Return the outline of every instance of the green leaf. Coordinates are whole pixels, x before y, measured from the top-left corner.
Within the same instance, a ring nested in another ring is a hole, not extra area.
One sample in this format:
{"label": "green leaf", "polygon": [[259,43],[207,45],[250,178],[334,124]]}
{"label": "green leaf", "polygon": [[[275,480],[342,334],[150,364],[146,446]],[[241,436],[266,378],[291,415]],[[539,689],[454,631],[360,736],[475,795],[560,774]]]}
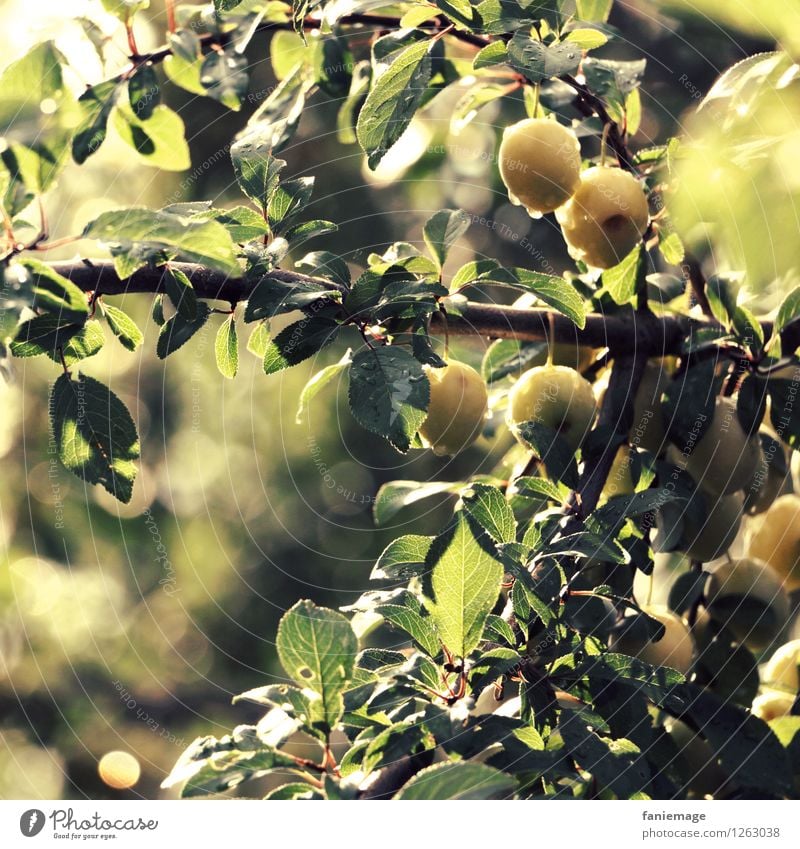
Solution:
{"label": "green leaf", "polygon": [[232,314],[219,328],[215,341],[215,354],[218,371],[226,378],[232,379],[237,375],[239,358],[238,349],[238,342],[234,318]]}
{"label": "green leaf", "polygon": [[114,15],[124,24],[129,24],[132,19],[137,12],[147,9],[150,4],[149,0],[101,0],[103,6],[106,11]]}
{"label": "green leaf", "polygon": [[422,482],[397,480],[385,484],[378,490],[373,509],[375,521],[378,526],[384,525],[388,522],[403,508],[431,496],[444,493],[456,494],[464,487],[464,482]]}
{"label": "green leaf", "polygon": [[53,361],[60,362],[62,358],[64,363],[69,366],[98,353],[103,347],[105,339],[100,321],[90,319],[73,335],[63,345],[60,357],[54,349],[47,352]]}
{"label": "green leaf", "polygon": [[514,69],[523,74],[531,83],[539,83],[551,78],[574,73],[580,65],[582,56],[581,49],[576,45],[566,42],[545,45],[541,40],[531,37],[529,32],[524,28],[517,31],[507,46],[509,63]]}
{"label": "green leaf", "polygon": [[313,192],[314,182],[314,177],[302,177],[281,182],[270,198],[268,209],[268,217],[269,225],[276,234],[281,234],[294,222],[298,214],[308,202]]}
{"label": "green leaf", "polygon": [[152,65],[148,63],[140,64],[128,82],[128,93],[129,103],[134,116],[142,121],[146,121],[151,118],[155,109],[160,103],[160,91],[156,74]]}
{"label": "green leaf", "polygon": [[143,341],[143,334],[134,321],[122,310],[114,306],[101,302],[102,311],[112,331],[124,347],[130,351],[135,351]]}
{"label": "green leaf", "polygon": [[420,364],[407,350],[394,346],[387,346],[371,350],[365,350],[356,355],[351,366],[349,395],[350,407],[356,420],[367,429],[388,439],[395,448],[405,454],[411,446],[411,442],[425,418],[430,395],[429,383]]}
{"label": "green leaf", "polygon": [[163,67],[168,78],[176,85],[193,94],[203,96],[207,93],[200,81],[203,56],[199,36],[190,29],[181,29],[174,33],[169,33],[168,39],[172,54],[164,58]]}
{"label": "green leaf", "polygon": [[83,237],[121,246],[129,252],[140,246],[170,251],[187,260],[196,262],[235,277],[241,274],[233,243],[227,230],[216,221],[195,221],[182,216],[139,207],[104,212],[86,227]]}
{"label": "green leaf", "polygon": [[386,70],[373,82],[357,121],[356,131],[358,142],[368,156],[368,166],[374,170],[386,152],[400,137],[406,129],[418,108],[431,78],[431,53],[433,42],[425,40],[414,43],[398,53]]}
{"label": "green leaf", "polygon": [[[683,261],[685,254],[685,249],[682,240],[677,232],[672,232],[666,235],[662,235],[659,241],[659,249],[667,263],[671,265],[680,265]],[[637,93],[633,91],[632,95]]]}
{"label": "green leaf", "polygon": [[696,435],[696,441],[702,439],[714,414],[717,383],[715,375],[715,361],[707,360],[690,367],[681,375],[672,379],[667,385],[663,402],[663,421],[669,425],[669,435],[676,445],[685,446],[688,434]]}
{"label": "green leaf", "polygon": [[473,61],[473,66],[475,70],[493,66],[493,65],[506,63],[508,59],[506,43],[499,39],[491,42],[477,53]]}
{"label": "green leaf", "polygon": [[469,488],[461,493],[461,499],[465,509],[469,514],[489,535],[497,543],[514,542],[516,538],[516,522],[513,511],[502,492],[496,487],[480,483],[472,483]]}
{"label": "green leaf", "polygon": [[578,485],[578,470],[573,450],[562,436],[554,430],[536,421],[522,422],[516,427],[516,431],[525,444],[529,445],[534,452],[544,463],[548,475],[555,483],[562,483],[571,489],[576,489]]}
{"label": "green leaf", "polygon": [[608,36],[598,29],[592,28],[578,28],[570,31],[566,36],[565,41],[576,45],[581,49],[585,51],[595,49],[604,45],[608,42]]}
{"label": "green leaf", "polygon": [[191,163],[189,148],[185,138],[185,130],[184,123],[180,116],[166,105],[155,106],[147,119],[136,115],[127,104],[118,106],[113,110],[112,122],[115,130],[122,140],[135,151],[141,161],[149,166],[167,171],[183,171],[190,167]]}
{"label": "green leaf", "polygon": [[[31,295],[28,306],[44,310],[55,315],[61,320],[83,321],[89,313],[86,295],[71,281],[57,273],[43,262],[33,259],[23,259],[18,264],[28,273],[23,273],[20,285],[29,290]],[[11,266],[9,270],[13,273],[17,266]]]}
{"label": "green leaf", "polygon": [[629,740],[604,737],[591,731],[582,717],[564,712],[558,728],[568,749],[577,762],[597,780],[600,786],[608,789],[621,799],[630,799],[647,788],[651,777],[649,768],[645,759],[637,746]]}
{"label": "green leaf", "polygon": [[440,644],[432,617],[422,615],[421,611],[407,604],[382,604],[375,609],[386,621],[408,634],[421,650],[431,658],[435,658],[440,652]]}
{"label": "green leaf", "polygon": [[300,396],[298,409],[296,415],[296,423],[301,425],[307,414],[311,400],[326,386],[344,372],[349,366],[351,362],[351,352],[349,348],[340,361],[324,368],[311,377],[302,390]]}
{"label": "green leaf", "polygon": [[644,283],[644,278],[646,270],[646,253],[642,245],[637,245],[619,264],[603,272],[602,277],[602,283],[617,304],[626,304],[634,297]]}
{"label": "green leaf", "polygon": [[773,332],[777,336],[788,324],[800,315],[800,286],[793,289],[785,296],[778,309]]}
{"label": "green leaf", "polygon": [[429,563],[432,567],[431,581],[434,597],[432,615],[442,642],[456,657],[465,658],[479,645],[487,617],[497,600],[503,575],[503,567],[478,539],[470,519],[464,513],[458,513],[452,526],[435,540],[429,553]]}
{"label": "green leaf", "polygon": [[164,266],[161,282],[166,293],[179,315],[188,322],[194,321],[198,314],[198,302],[196,294],[190,281],[186,274],[176,267]]}
{"label": "green leaf", "polygon": [[346,617],[338,612],[317,606],[310,601],[299,601],[282,618],[277,632],[276,647],[280,661],[287,674],[306,689],[314,692],[320,701],[321,717],[329,731],[335,727],[343,711],[343,694],[352,676],[358,647],[356,637]]}
{"label": "green leaf", "polygon": [[594,21],[603,22],[607,21],[609,15],[613,5],[613,0],[576,0],[577,17],[583,21]]}
{"label": "green leaf", "polygon": [[378,769],[392,765],[405,756],[412,754],[422,749],[425,736],[425,730],[421,724],[404,722],[392,726],[383,730],[371,740],[365,752],[362,767],[365,773],[369,774]]}
{"label": "green leaf", "polygon": [[83,325],[65,321],[54,315],[41,315],[28,320],[21,324],[10,346],[12,354],[16,357],[22,358],[38,356],[44,354],[56,359],[58,354],[58,350],[64,347],[73,336],[80,331]]}
{"label": "green leaf", "polygon": [[237,182],[242,192],[254,202],[263,212],[268,209],[272,197],[278,188],[280,173],[286,165],[286,161],[273,157],[272,152],[272,138],[253,128],[231,147],[231,157]]}
{"label": "green leaf", "polygon": [[157,342],[156,354],[162,360],[181,347],[205,325],[211,312],[209,306],[203,302],[199,302],[196,318],[190,321],[177,314],[172,317],[162,326]]}
{"label": "green leaf", "polygon": [[271,374],[295,365],[312,356],[334,341],[339,331],[339,325],[334,321],[324,316],[304,318],[288,326],[270,341],[264,357],[264,370],[266,374]]}
{"label": "green leaf", "polygon": [[81,118],[72,141],[72,154],[76,164],[82,164],[101,147],[107,135],[107,126],[109,117],[121,92],[123,84],[120,77],[94,85],[85,91],[78,100]]}
{"label": "green leaf", "polygon": [[453,210],[447,209],[435,213],[425,224],[423,232],[425,242],[440,271],[443,267],[450,249],[460,236],[465,233],[471,222],[470,216],[461,210]]}
{"label": "green leaf", "polygon": [[352,144],[356,142],[355,124],[359,113],[369,89],[372,74],[371,63],[365,60],[356,64],[353,71],[349,93],[339,109],[337,120],[337,140],[343,144]]}
{"label": "green leaf", "polygon": [[437,764],[422,770],[406,783],[394,798],[400,800],[468,800],[507,799],[512,797],[516,788],[516,783],[511,776],[485,764],[465,761],[452,763]]}
{"label": "green leaf", "polygon": [[135,461],[139,456],[139,441],[135,425],[126,407],[110,389],[93,378],[79,373],[75,380],[68,374],[62,374],[53,385],[50,400],[50,411],[52,430],[59,458],[65,467],[90,484],[102,484],[108,492],[124,503],[130,502],[136,471]]}
{"label": "green leaf", "polygon": [[209,97],[213,98],[232,111],[238,111],[241,107],[249,85],[249,77],[247,72],[248,62],[246,57],[230,51],[219,50],[209,52],[202,63],[200,74],[200,82]]}
{"label": "green leaf", "polygon": [[383,551],[375,565],[370,576],[370,580],[406,580],[418,574],[424,566],[432,542],[434,537],[415,535],[411,534],[399,537],[389,544]]}
{"label": "green leaf", "polygon": [[534,294],[542,301],[569,318],[580,328],[585,327],[586,315],[586,309],[583,298],[577,292],[571,283],[559,277],[527,270],[520,268],[514,268],[513,274],[516,286]]}

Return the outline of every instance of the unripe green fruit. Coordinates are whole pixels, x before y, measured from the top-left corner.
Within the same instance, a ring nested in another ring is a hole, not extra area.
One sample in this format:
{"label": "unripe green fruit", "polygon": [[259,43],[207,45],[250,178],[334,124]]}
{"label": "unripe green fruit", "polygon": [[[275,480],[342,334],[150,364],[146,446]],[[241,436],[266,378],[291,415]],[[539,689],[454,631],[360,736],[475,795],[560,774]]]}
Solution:
{"label": "unripe green fruit", "polygon": [[800,495],[789,494],[779,497],[766,512],[752,519],[749,526],[746,547],[748,554],[769,564],[785,579],[785,588],[789,590],[800,588]]}
{"label": "unripe green fruit", "polygon": [[793,640],[779,647],[774,653],[763,669],[761,678],[766,686],[788,694],[794,697],[800,690],[800,640]]}
{"label": "unripe green fruit", "polygon": [[574,370],[563,366],[541,366],[529,370],[518,380],[509,393],[507,418],[509,426],[518,438],[517,426],[529,421],[537,422],[558,432],[573,449],[577,449],[590,429],[595,417],[596,403],[591,384]]}
{"label": "unripe green fruit", "polygon": [[525,207],[532,216],[536,217],[555,210],[571,197],[579,184],[581,159],[579,142],[574,132],[553,120],[539,119],[526,119],[506,128],[499,150],[499,162],[501,178],[508,190],[510,200]]}
{"label": "unripe green fruit", "polygon": [[701,439],[693,447],[686,463],[686,470],[703,489],[715,495],[727,495],[746,488],[754,478],[762,459],[760,443],[757,437],[749,437],[742,428],[736,410],[736,404],[731,398],[718,398],[716,398],[714,415]]}
{"label": "unripe green fruit", "polygon": [[599,500],[600,505],[610,498],[616,496],[633,494],[635,490],[631,467],[633,460],[630,447],[622,444],[617,451]]}
{"label": "unripe green fruit", "polygon": [[683,509],[682,514],[684,524],[682,548],[691,559],[706,562],[714,560],[726,552],[732,545],[740,529],[744,499],[741,493],[718,497],[696,490]]}
{"label": "unripe green fruit", "polygon": [[754,650],[762,650],[778,639],[784,630],[789,613],[789,601],[779,575],[764,562],[749,557],[722,563],[710,574],[705,587],[706,606],[710,616],[728,629],[739,642]]}
{"label": "unripe green fruit", "polygon": [[642,606],[643,611],[664,625],[665,633],[658,642],[643,640],[638,631],[634,634],[633,630],[623,631],[611,641],[611,647],[614,651],[638,657],[644,662],[658,667],[666,666],[687,674],[691,669],[694,657],[695,647],[689,629],[679,617],[665,607],[656,605]]}
{"label": "unripe green fruit", "polygon": [[713,751],[707,742],[683,722],[671,717],[665,724],[665,729],[676,745],[685,761],[687,768],[688,789],[691,795],[702,797],[718,795],[728,778],[716,761]]}
{"label": "unripe green fruit", "polygon": [[751,711],[752,714],[767,722],[780,717],[790,715],[795,701],[795,697],[788,694],[776,691],[767,691],[755,697],[753,701]]}
{"label": "unripe green fruit", "polygon": [[590,266],[603,269],[615,266],[632,251],[646,230],[649,219],[649,209],[641,184],[632,174],[617,168],[593,167],[582,173],[580,184],[571,199],[556,212],[571,255]]}
{"label": "unripe green fruit", "polygon": [[430,399],[427,417],[420,428],[419,433],[424,443],[440,456],[455,454],[472,444],[481,433],[488,406],[488,395],[485,383],[479,373],[467,364],[451,359],[444,368],[425,367],[430,386]]}

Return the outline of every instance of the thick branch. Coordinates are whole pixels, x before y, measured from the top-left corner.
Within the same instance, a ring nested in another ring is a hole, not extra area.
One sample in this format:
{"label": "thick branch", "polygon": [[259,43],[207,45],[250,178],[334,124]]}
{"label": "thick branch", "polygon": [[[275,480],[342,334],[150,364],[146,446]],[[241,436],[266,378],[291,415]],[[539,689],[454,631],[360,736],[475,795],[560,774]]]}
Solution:
{"label": "thick branch", "polygon": [[[551,314],[553,318],[553,339],[558,342],[583,345],[594,348],[609,348],[612,352],[643,351],[650,357],[679,353],[681,341],[693,325],[704,325],[685,317],[658,317],[649,313],[630,313],[609,316],[594,314],[587,317],[586,326],[580,330],[566,317],[542,308],[520,308],[468,302],[459,316],[449,315],[447,319],[448,332],[455,335],[473,335],[482,337],[516,339],[524,341],[548,340]],[[51,264],[56,272],[71,280],[82,290],[110,296],[128,293],[163,293],[161,269],[146,268],[138,271],[127,280],[121,282],[111,261],[87,261],[70,263],[58,262]],[[228,277],[199,265],[184,263],[172,263],[187,275],[200,298],[226,301],[233,304],[247,299],[251,286],[242,279]],[[292,271],[276,270],[269,275],[287,283],[309,282],[312,278]],[[444,330],[441,316],[435,316],[431,328],[439,333]]]}

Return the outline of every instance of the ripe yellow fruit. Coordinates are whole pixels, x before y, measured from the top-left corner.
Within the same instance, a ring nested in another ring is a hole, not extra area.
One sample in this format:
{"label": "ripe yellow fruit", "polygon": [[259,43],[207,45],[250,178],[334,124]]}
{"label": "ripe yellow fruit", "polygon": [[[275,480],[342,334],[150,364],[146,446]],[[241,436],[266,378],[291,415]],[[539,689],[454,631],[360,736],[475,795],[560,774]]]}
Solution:
{"label": "ripe yellow fruit", "polygon": [[793,640],[779,647],[763,668],[761,678],[766,686],[788,694],[794,697],[800,689],[800,640]]}
{"label": "ripe yellow fruit", "polygon": [[731,398],[717,398],[713,417],[701,439],[692,448],[686,464],[686,470],[702,488],[715,495],[727,495],[746,488],[753,479],[759,468],[763,456],[758,438],[748,436],[741,426],[736,410],[736,404]]}
{"label": "ripe yellow fruit", "polygon": [[732,545],[740,529],[744,498],[741,493],[718,497],[695,490],[682,512],[684,527],[681,547],[691,559],[706,562],[714,560],[726,552]]}
{"label": "ripe yellow fruit", "polygon": [[789,614],[789,601],[780,577],[772,568],[762,561],[747,557],[722,563],[710,574],[705,586],[706,607],[711,618],[727,627],[739,642],[754,650],[763,650],[776,641],[784,631]]}
{"label": "ripe yellow fruit", "polygon": [[605,269],[616,265],[629,254],[640,240],[648,225],[649,209],[641,184],[631,173],[615,168],[594,166],[582,174],[580,184],[571,199],[557,211],[557,218],[561,226],[570,254],[590,266]]}
{"label": "ripe yellow fruit", "polygon": [[638,657],[644,662],[658,667],[667,666],[686,674],[690,671],[694,658],[695,648],[690,631],[681,619],[666,607],[658,605],[642,606],[642,610],[650,616],[663,624],[666,632],[658,642],[646,641],[639,632],[633,633],[632,629],[624,630],[612,640],[611,647],[614,651]]}
{"label": "ripe yellow fruit", "polygon": [[140,764],[136,758],[128,752],[120,751],[112,751],[103,755],[98,765],[98,772],[101,779],[106,785],[114,789],[121,790],[132,788],[138,781],[141,773]]}
{"label": "ripe yellow fruit", "polygon": [[558,432],[573,449],[577,450],[593,423],[596,410],[596,402],[591,384],[574,370],[564,366],[541,366],[529,370],[518,380],[509,393],[507,418],[509,426],[522,443],[517,427],[525,422],[532,421],[540,423]]}
{"label": "ripe yellow fruit", "polygon": [[574,132],[553,120],[541,119],[526,119],[506,128],[499,150],[499,162],[501,178],[507,188],[511,202],[524,206],[534,218],[553,211],[564,203],[572,196],[579,184],[581,159],[579,142]]}
{"label": "ripe yellow fruit", "polygon": [[785,580],[785,588],[790,591],[800,587],[800,496],[793,494],[778,497],[768,510],[750,521],[746,543],[746,549],[749,555],[764,561],[774,568]]}
{"label": "ripe yellow fruit", "polygon": [[753,701],[751,709],[751,713],[756,716],[767,722],[782,716],[786,716],[790,714],[795,700],[794,696],[781,692],[769,690],[757,696]]}
{"label": "ripe yellow fruit", "polygon": [[480,374],[467,364],[451,359],[444,368],[425,367],[430,386],[430,399],[427,417],[420,428],[419,433],[424,443],[431,448],[436,455],[442,456],[456,454],[474,442],[481,433],[488,406],[488,394],[486,386]]}

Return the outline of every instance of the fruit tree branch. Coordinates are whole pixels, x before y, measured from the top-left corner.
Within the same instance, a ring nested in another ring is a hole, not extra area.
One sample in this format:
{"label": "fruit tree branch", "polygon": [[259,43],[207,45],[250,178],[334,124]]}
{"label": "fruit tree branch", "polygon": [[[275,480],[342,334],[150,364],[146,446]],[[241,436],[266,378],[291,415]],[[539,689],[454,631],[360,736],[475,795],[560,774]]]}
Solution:
{"label": "fruit tree branch", "polygon": [[[450,313],[447,317],[447,331],[453,335],[516,339],[523,341],[546,341],[549,337],[552,315],[553,337],[557,342],[609,349],[612,354],[640,351],[650,357],[680,354],[682,342],[692,330],[716,326],[714,321],[693,319],[686,316],[663,316],[633,311],[607,315],[589,314],[584,328],[578,328],[567,317],[544,308],[521,308],[468,301],[460,310],[460,315]],[[110,260],[84,260],[72,262],[56,262],[49,264],[56,272],[69,279],[84,291],[111,296],[129,293],[160,293],[164,291],[161,268],[143,268],[126,280],[120,280]],[[247,299],[253,285],[240,278],[233,278],[199,265],[187,263],[170,263],[187,274],[199,298],[228,301],[232,305]],[[314,278],[293,271],[275,270],[269,276],[288,284],[313,282]],[[441,316],[434,315],[431,326],[434,332],[444,332]],[[771,333],[771,321],[763,325],[766,339]]]}

